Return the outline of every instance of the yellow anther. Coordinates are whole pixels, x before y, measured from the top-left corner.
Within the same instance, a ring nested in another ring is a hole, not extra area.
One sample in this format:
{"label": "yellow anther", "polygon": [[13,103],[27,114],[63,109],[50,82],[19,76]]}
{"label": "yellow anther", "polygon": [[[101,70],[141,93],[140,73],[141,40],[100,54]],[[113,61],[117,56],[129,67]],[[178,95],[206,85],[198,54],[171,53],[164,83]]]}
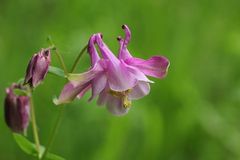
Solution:
{"label": "yellow anther", "polygon": [[124,96],[123,93],[124,92],[112,91],[114,90],[109,90],[109,93],[113,96],[119,98],[123,96]]}
{"label": "yellow anther", "polygon": [[128,95],[131,91],[131,89],[128,89],[128,90],[120,92],[111,90],[109,90],[109,94],[110,94],[115,97],[118,98],[120,98],[122,102],[124,108],[128,108],[131,107],[131,102],[128,98]]}
{"label": "yellow anther", "polygon": [[124,108],[128,108],[131,107],[131,103],[132,105],[131,101],[129,101],[127,96],[124,96],[122,99],[123,104]]}

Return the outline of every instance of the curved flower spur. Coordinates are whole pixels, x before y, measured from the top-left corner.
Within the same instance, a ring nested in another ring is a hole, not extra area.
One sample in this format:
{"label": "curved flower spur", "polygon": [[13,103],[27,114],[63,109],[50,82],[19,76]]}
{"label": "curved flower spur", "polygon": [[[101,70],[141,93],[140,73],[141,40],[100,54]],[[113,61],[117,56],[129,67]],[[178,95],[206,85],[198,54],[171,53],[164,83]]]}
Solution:
{"label": "curved flower spur", "polygon": [[[112,113],[116,115],[122,115],[128,112],[128,111],[131,106],[131,101],[139,99],[147,95],[150,91],[150,87],[149,83],[153,83],[146,76],[150,76],[162,79],[166,76],[169,65],[168,59],[162,56],[154,56],[147,60],[140,59],[132,56],[128,50],[127,46],[131,38],[131,33],[129,29],[126,25],[121,26],[125,32],[125,38],[118,37],[118,39],[120,46],[118,57],[115,56],[108,47],[102,40],[102,35],[98,33],[91,36],[88,45],[88,52],[90,56],[91,60],[91,68],[86,72],[79,74],[70,74],[68,78],[69,82],[64,87],[59,97],[59,99],[55,99],[55,104],[69,103],[76,98],[81,98],[90,88],[92,91],[92,95],[89,100],[91,100],[97,96],[98,96],[98,105],[106,105],[107,109]],[[95,43],[99,48],[102,58],[100,58],[96,48]]]}

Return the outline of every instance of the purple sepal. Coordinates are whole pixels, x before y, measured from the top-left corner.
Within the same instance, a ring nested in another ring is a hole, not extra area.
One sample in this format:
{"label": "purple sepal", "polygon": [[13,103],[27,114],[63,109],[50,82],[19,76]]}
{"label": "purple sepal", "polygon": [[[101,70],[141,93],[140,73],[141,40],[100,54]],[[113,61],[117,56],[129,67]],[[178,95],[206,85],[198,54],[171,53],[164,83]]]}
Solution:
{"label": "purple sepal", "polygon": [[10,129],[14,132],[20,133],[24,132],[27,128],[29,123],[30,101],[30,98],[27,96],[20,95],[22,96],[17,95],[14,93],[14,89],[22,89],[22,86],[15,84],[12,85],[12,86],[6,89],[6,95],[4,105],[4,109],[5,119],[6,123]]}

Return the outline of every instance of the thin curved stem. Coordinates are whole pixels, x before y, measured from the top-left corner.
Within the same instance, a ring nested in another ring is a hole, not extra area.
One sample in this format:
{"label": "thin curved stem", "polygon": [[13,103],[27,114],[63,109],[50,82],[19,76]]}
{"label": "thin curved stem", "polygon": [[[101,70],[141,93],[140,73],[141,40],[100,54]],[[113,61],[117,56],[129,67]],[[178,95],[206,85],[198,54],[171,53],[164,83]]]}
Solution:
{"label": "thin curved stem", "polygon": [[40,143],[38,134],[36,120],[34,106],[32,95],[30,97],[30,105],[31,109],[30,107],[31,113],[32,127],[33,131],[34,139],[36,145],[36,149],[38,154],[38,159],[40,159]]}
{"label": "thin curved stem", "polygon": [[58,129],[61,123],[64,111],[65,106],[64,108],[64,106],[60,106],[60,109],[58,114],[57,119],[54,125],[49,138],[46,148],[42,157],[42,159],[46,158],[47,154],[50,149],[56,135]]}
{"label": "thin curved stem", "polygon": [[68,75],[68,73],[65,63],[64,63],[62,55],[60,54],[57,48],[55,48],[55,52],[60,63],[64,71],[65,75]]}
{"label": "thin curved stem", "polygon": [[62,56],[58,50],[55,46],[55,45],[52,40],[50,36],[49,35],[47,39],[51,46],[50,49],[54,50],[57,56],[58,60],[61,65],[63,70],[64,70],[65,75],[68,75],[68,71],[66,65],[65,64]]}
{"label": "thin curved stem", "polygon": [[72,74],[74,72],[79,61],[86,49],[87,49],[88,45],[86,45],[80,52],[75,60],[75,61],[70,71]]}

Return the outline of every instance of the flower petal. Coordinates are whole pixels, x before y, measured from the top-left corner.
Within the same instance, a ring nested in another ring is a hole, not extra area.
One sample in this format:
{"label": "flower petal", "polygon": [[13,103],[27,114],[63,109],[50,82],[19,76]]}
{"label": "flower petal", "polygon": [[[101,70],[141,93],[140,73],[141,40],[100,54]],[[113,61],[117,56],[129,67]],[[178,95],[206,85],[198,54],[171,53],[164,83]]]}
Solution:
{"label": "flower petal", "polygon": [[24,86],[13,83],[10,87],[6,89],[6,96],[4,102],[4,115],[5,121],[8,126],[13,132],[22,133],[27,129],[29,122],[30,100],[28,96],[22,95],[16,95],[14,92],[15,89],[23,89],[24,92]]}
{"label": "flower petal", "polygon": [[38,58],[37,54],[34,54],[31,59],[27,67],[25,79],[24,81],[26,81],[23,83],[28,83],[32,77],[33,73],[33,65],[34,67]]}
{"label": "flower petal", "polygon": [[98,46],[103,58],[105,59],[109,59],[112,63],[117,64],[119,64],[120,63],[118,59],[111,51],[108,47],[103,41],[102,39],[102,35],[99,33],[97,34],[96,35],[96,41]]}
{"label": "flower petal", "polygon": [[125,33],[124,44],[126,47],[130,41],[131,37],[131,32],[127,25],[122,25],[122,29],[123,29]]}
{"label": "flower petal", "polygon": [[125,108],[123,105],[123,103],[121,99],[119,98],[114,97],[110,95],[109,95],[107,100],[106,101],[106,106],[109,112],[110,112],[115,115],[122,116],[120,115],[124,115],[128,113],[129,108]]}
{"label": "flower petal", "polygon": [[28,126],[29,122],[30,110],[29,97],[25,96],[19,96],[17,99],[17,106],[19,114],[18,116],[20,116],[19,122],[21,125],[21,129],[23,132],[25,128],[26,129]]}
{"label": "flower petal", "polygon": [[128,70],[125,64],[122,63],[124,62],[120,62],[117,58],[109,49],[103,41],[101,35],[102,34],[97,34],[96,39],[97,45],[98,45],[105,62],[107,64],[106,71],[107,76],[108,80],[109,86],[112,90],[119,91],[123,91],[131,88],[136,85],[137,81],[136,77],[130,72]]}
{"label": "flower petal", "polygon": [[129,100],[136,100],[141,98],[149,94],[150,90],[150,86],[149,83],[143,82],[138,82],[138,83],[131,91],[128,96]]}
{"label": "flower petal", "polygon": [[96,42],[96,34],[93,34],[90,38],[88,44],[88,51],[90,55],[91,59],[91,63],[93,67],[100,59],[100,58],[96,49],[94,45]]}
{"label": "flower petal", "polygon": [[163,78],[166,76],[168,70],[169,64],[170,64],[168,59],[162,56],[154,56],[147,60],[145,60],[138,58],[130,58],[124,61],[128,64],[134,66],[140,70],[145,74],[149,76],[150,76],[162,79]]}
{"label": "flower petal", "polygon": [[124,47],[124,40],[120,37],[118,37],[118,40],[120,45],[118,57],[120,59],[126,60],[124,59],[132,58],[132,56],[126,47]]}
{"label": "flower petal", "polygon": [[118,42],[119,40],[120,46],[118,57],[119,59],[123,59],[124,60],[132,57],[132,56],[129,51],[128,52],[127,46],[131,38],[131,34],[130,30],[127,25],[123,25],[122,28],[124,29],[125,33],[125,38],[123,39],[120,37],[117,38]]}
{"label": "flower petal", "polygon": [[155,83],[154,82],[148,79],[143,72],[142,72],[137,68],[127,64],[123,62],[123,63],[130,73],[132,73],[134,76],[138,81],[142,81],[151,83]]}
{"label": "flower petal", "polygon": [[106,88],[99,94],[99,96],[97,102],[98,105],[101,106],[106,104],[107,100],[109,95]]}
{"label": "flower petal", "polygon": [[51,60],[50,55],[50,50],[48,49],[42,49],[39,53],[35,54],[34,55],[31,59],[31,60],[28,65],[25,78],[25,83],[29,83],[31,86],[35,87],[42,82],[42,81],[45,77],[48,71],[49,65]]}
{"label": "flower petal", "polygon": [[96,75],[102,72],[103,70],[103,69],[100,64],[101,63],[96,63],[89,71],[79,74],[69,74],[68,79],[72,84],[72,85],[76,86],[81,85],[87,82],[92,80],[92,79],[96,77]]}
{"label": "flower petal", "polygon": [[90,101],[94,98],[101,93],[106,86],[107,82],[107,78],[105,74],[101,73],[97,76],[97,77],[92,80],[92,95],[89,100]]}
{"label": "flower petal", "polygon": [[45,60],[45,57],[39,57],[35,65],[34,69],[34,73],[32,77],[32,81],[33,87],[37,86],[45,77],[48,71],[49,65],[50,62]]}
{"label": "flower petal", "polygon": [[134,87],[136,85],[137,81],[137,80],[134,74],[131,73],[128,69],[125,64],[121,62],[118,66],[115,65],[110,62],[109,61],[108,66],[107,74],[109,85],[109,86],[112,90],[117,91],[124,91]]}
{"label": "flower petal", "polygon": [[92,86],[90,82],[77,96],[78,99],[81,99],[85,94]]}
{"label": "flower petal", "polygon": [[65,103],[68,103],[74,100],[79,94],[84,92],[85,94],[84,90],[85,92],[87,87],[88,89],[88,87],[90,83],[91,82],[88,82],[84,84],[78,86],[74,86],[73,84],[69,82],[69,83],[66,84],[63,89],[58,99],[54,99],[54,103],[57,105]]}

